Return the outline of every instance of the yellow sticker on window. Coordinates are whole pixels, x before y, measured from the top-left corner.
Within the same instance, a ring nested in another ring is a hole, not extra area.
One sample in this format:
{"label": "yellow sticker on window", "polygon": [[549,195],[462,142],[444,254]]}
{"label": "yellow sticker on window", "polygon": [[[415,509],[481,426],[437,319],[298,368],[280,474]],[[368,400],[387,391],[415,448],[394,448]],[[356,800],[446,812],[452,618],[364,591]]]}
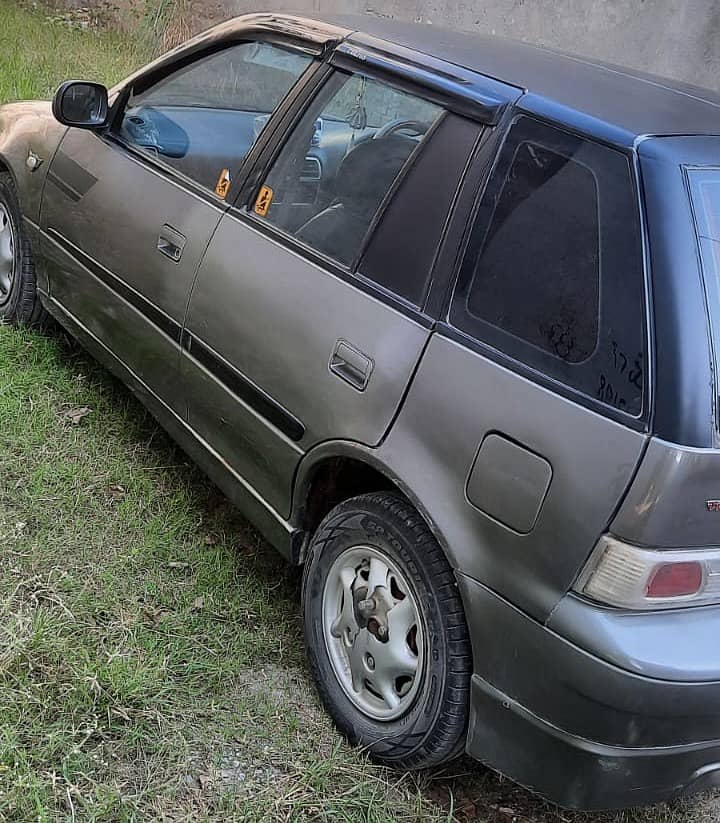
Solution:
{"label": "yellow sticker on window", "polygon": [[255,213],[263,217],[264,217],[268,214],[273,198],[273,190],[268,186],[264,185],[260,190],[259,194],[255,203],[254,209]]}
{"label": "yellow sticker on window", "polygon": [[216,185],[215,192],[220,198],[225,199],[229,191],[231,183],[231,178],[229,169],[225,168],[221,172]]}

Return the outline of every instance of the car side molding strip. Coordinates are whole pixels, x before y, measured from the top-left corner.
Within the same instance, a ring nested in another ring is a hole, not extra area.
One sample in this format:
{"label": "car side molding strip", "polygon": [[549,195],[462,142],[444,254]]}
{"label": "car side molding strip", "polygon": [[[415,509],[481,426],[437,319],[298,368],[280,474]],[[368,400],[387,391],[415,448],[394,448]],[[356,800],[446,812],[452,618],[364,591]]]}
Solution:
{"label": "car side molding strip", "polygon": [[210,348],[198,338],[186,329],[183,334],[182,347],[190,357],[196,361],[215,377],[218,381],[292,441],[299,442],[305,434],[305,427],[302,422],[239,371],[222,359]]}
{"label": "car side molding strip", "polygon": [[179,345],[181,341],[182,326],[148,300],[141,294],[130,287],[110,271],[101,265],[72,242],[67,240],[61,233],[52,227],[48,227],[44,233],[47,237],[58,245],[68,254],[74,258],[110,289],[121,297],[143,315],[154,325]]}
{"label": "car side molding strip", "polygon": [[192,358],[206,369],[218,381],[292,441],[299,442],[305,434],[305,426],[300,420],[232,366],[221,358],[205,343],[128,285],[52,228],[47,228],[45,235],[76,260],[109,288],[132,306],[150,322],[176,343]]}

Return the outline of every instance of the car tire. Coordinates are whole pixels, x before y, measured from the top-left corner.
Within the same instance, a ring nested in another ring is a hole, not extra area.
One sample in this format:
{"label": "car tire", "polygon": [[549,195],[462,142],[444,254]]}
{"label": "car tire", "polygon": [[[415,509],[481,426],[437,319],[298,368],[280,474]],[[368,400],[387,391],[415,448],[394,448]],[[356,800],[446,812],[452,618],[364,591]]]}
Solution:
{"label": "car tire", "polygon": [[0,321],[39,327],[46,323],[47,315],[40,301],[36,286],[36,276],[31,247],[23,226],[16,191],[12,177],[6,173],[0,173]]}
{"label": "car tire", "polygon": [[403,496],[390,492],[378,492],[352,498],[333,509],[320,525],[311,542],[303,577],[303,618],[308,661],[323,704],[342,734],[353,744],[361,746],[378,762],[404,769],[425,768],[443,763],[463,752],[468,720],[472,653],[462,604],[452,569],[426,523]]}

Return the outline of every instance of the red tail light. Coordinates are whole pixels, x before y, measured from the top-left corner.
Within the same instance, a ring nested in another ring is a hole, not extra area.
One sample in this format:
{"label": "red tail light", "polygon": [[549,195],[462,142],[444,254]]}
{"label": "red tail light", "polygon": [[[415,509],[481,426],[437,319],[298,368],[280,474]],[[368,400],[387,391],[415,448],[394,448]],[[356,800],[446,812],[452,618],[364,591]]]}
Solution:
{"label": "red tail light", "polygon": [[681,597],[693,595],[700,591],[703,584],[703,565],[699,562],[693,561],[691,562],[684,562],[666,563],[656,567],[647,586],[647,597],[652,598]]}
{"label": "red tail light", "polygon": [[677,549],[653,549],[630,544],[607,534],[601,537],[592,555],[575,585],[575,590],[596,601],[621,608],[641,610],[654,610],[705,605],[720,605],[720,547]]}

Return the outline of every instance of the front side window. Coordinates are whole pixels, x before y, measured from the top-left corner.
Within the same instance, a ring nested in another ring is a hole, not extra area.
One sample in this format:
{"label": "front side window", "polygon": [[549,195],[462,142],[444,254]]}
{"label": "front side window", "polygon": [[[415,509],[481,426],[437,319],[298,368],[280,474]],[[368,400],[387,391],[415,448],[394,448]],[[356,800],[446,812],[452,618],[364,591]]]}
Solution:
{"label": "front side window", "polygon": [[[720,169],[714,168],[700,169],[688,169],[688,175],[699,242],[707,296],[710,312],[716,375],[720,374]],[[716,418],[720,419],[720,380],[716,388],[718,394]]]}
{"label": "front side window", "polygon": [[551,379],[636,417],[641,412],[644,380],[644,352],[643,267],[638,216],[630,167],[624,155],[527,117],[519,117],[512,126],[484,195],[452,305],[451,320],[457,327]]}
{"label": "front side window", "polygon": [[120,125],[121,136],[128,142],[150,153],[207,188],[223,192],[222,183],[228,184],[274,111],[311,62],[311,58],[268,43],[246,42],[201,59],[181,69],[139,94],[130,97]]}
{"label": "front side window", "polygon": [[375,216],[413,153],[418,149],[433,124],[444,111],[439,106],[379,81],[343,72],[336,72],[325,85],[291,135],[269,172],[254,207],[255,214],[298,240],[347,267],[357,258]]}

